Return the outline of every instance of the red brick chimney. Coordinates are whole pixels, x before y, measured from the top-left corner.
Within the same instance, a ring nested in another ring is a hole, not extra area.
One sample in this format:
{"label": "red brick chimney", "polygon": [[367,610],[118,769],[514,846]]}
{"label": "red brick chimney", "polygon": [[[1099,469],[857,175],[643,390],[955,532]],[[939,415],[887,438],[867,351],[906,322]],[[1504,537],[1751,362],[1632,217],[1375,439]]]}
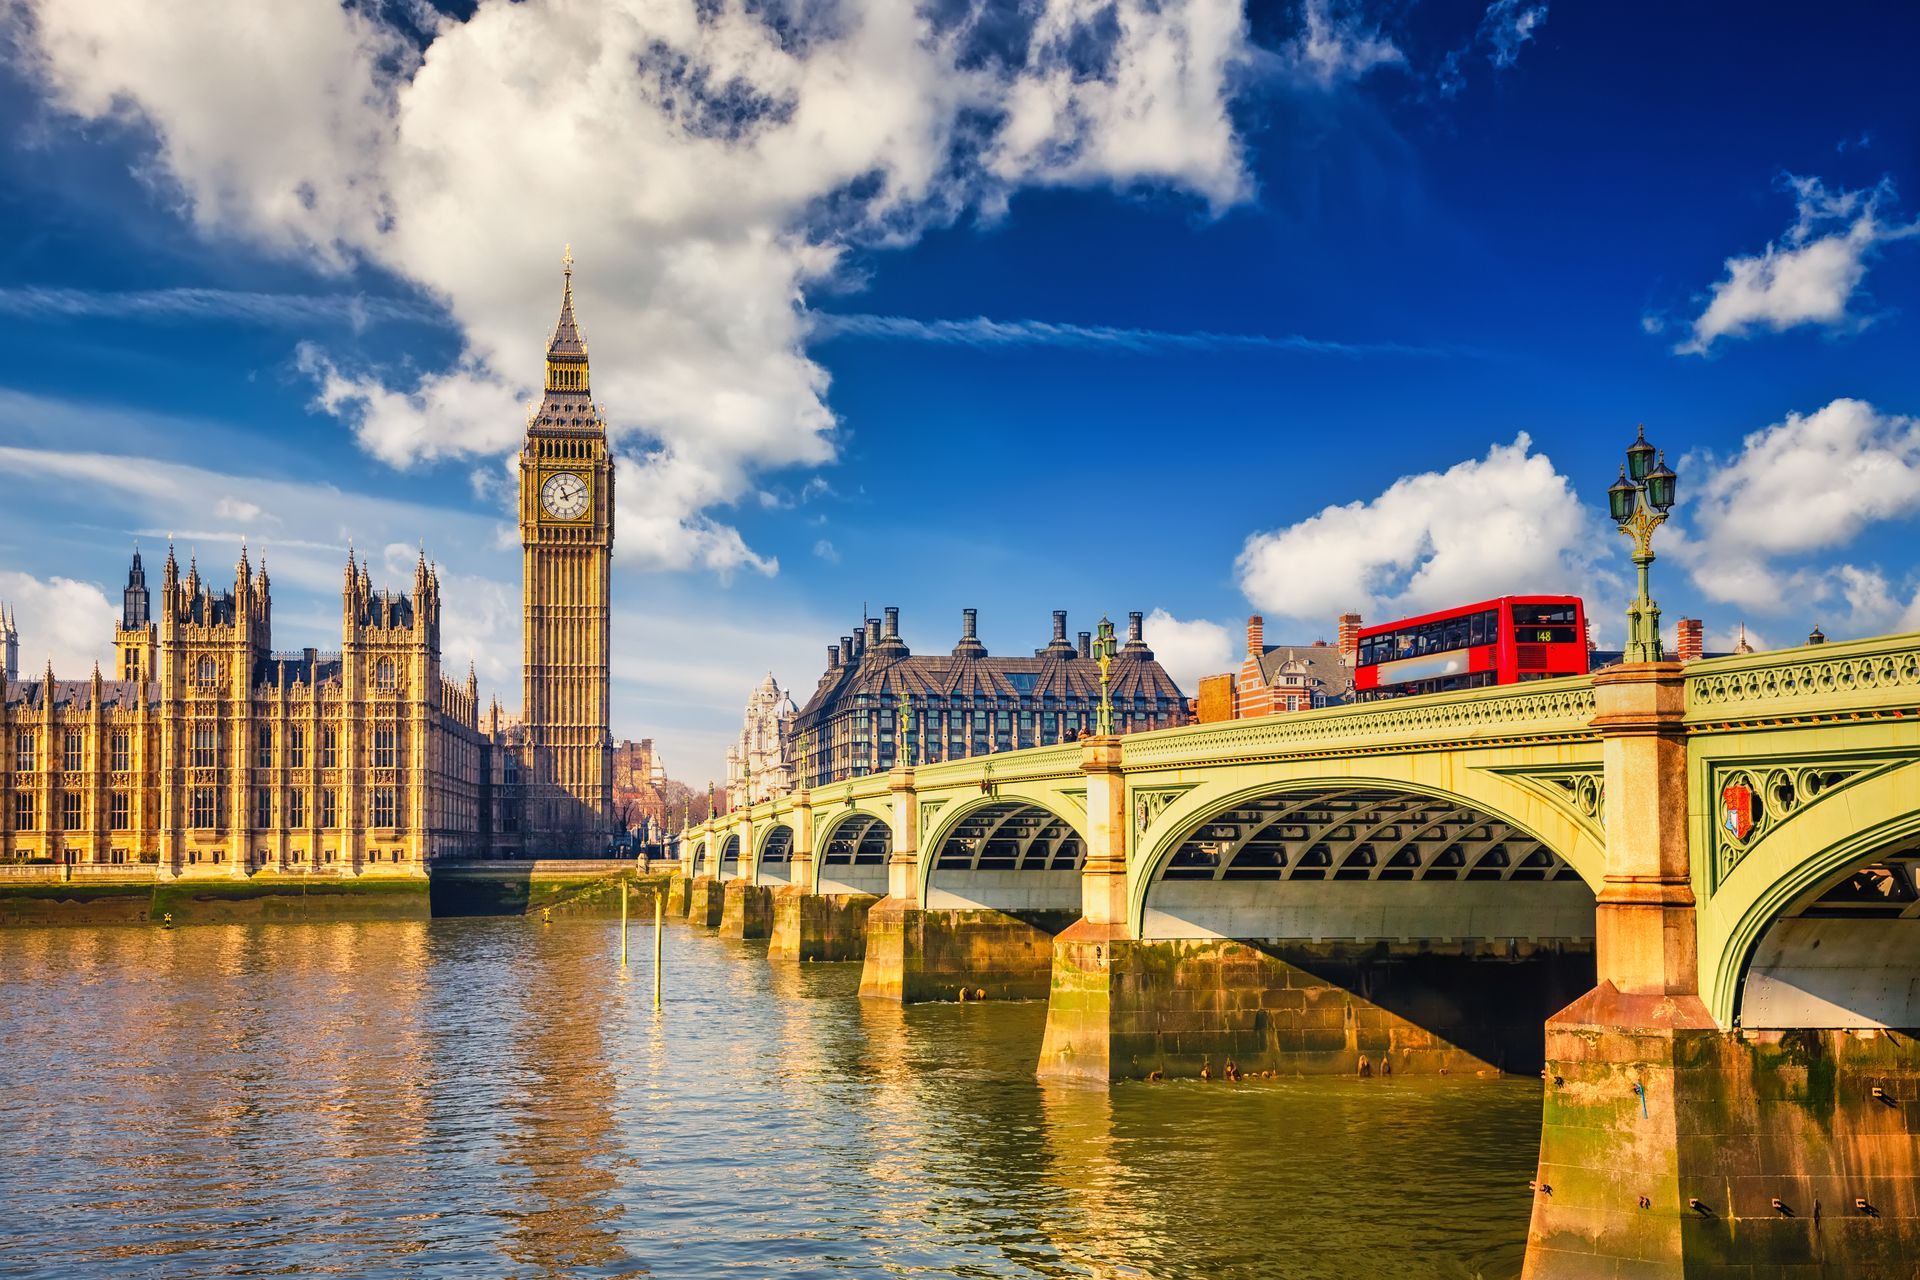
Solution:
{"label": "red brick chimney", "polygon": [[1342,659],[1349,667],[1357,665],[1358,643],[1358,633],[1362,625],[1362,617],[1357,611],[1340,614],[1337,620],[1337,640]]}
{"label": "red brick chimney", "polygon": [[1703,621],[1699,619],[1683,618],[1677,622],[1677,657],[1679,661],[1685,662],[1701,659],[1704,650],[1703,631]]}
{"label": "red brick chimney", "polygon": [[1262,615],[1250,615],[1247,620],[1246,629],[1247,655],[1257,658],[1264,653],[1264,623]]}

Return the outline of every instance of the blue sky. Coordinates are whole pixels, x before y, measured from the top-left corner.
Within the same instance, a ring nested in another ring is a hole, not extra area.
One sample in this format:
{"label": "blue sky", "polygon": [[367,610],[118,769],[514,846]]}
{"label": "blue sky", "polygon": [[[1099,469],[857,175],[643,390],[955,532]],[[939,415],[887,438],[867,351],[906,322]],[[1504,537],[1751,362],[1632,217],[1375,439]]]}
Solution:
{"label": "blue sky", "polygon": [[1920,509],[1916,100],[1906,84],[1920,22],[1908,8],[1629,5],[1046,0],[1015,6],[527,4],[460,6],[211,0],[170,15],[137,0],[29,0],[6,10],[0,100],[0,596],[17,604],[25,664],[78,675],[110,639],[108,620],[134,539],[157,554],[168,532],[224,576],[245,537],[275,573],[277,645],[337,645],[337,583],[349,536],[397,589],[422,542],[446,578],[446,660],[518,703],[518,567],[506,467],[558,302],[560,248],[574,246],[578,303],[623,469],[617,552],[616,735],[656,737],[678,777],[713,775],[751,685],[769,668],[804,701],[830,643],[870,608],[899,604],[914,647],[949,647],[969,605],[995,651],[1041,645],[1054,607],[1077,629],[1136,608],[1182,682],[1227,665],[1253,608],[1275,641],[1325,638],[1346,606],[1375,619],[1504,591],[1579,590],[1592,601],[1601,640],[1619,640],[1627,564],[1599,508],[1636,422],[1680,465],[1683,497],[1655,572],[1664,617],[1703,616],[1714,644],[1743,624],[1762,644],[1920,628],[1913,522]]}

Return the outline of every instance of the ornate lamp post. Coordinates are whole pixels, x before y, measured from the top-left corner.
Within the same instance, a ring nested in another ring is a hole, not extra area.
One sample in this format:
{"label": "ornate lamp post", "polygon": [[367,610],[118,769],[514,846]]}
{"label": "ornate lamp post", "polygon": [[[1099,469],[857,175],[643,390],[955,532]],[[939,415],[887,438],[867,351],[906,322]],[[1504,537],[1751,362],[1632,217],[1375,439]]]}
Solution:
{"label": "ornate lamp post", "polygon": [[1096,733],[1103,737],[1112,735],[1114,731],[1110,669],[1117,647],[1113,624],[1104,615],[1098,626],[1097,636],[1092,647],[1092,652],[1098,663],[1100,674],[1100,698],[1096,722]]}
{"label": "ornate lamp post", "polygon": [[900,699],[897,727],[896,761],[904,761],[905,767],[912,768],[915,763],[912,736],[914,716],[910,698],[903,694]]}
{"label": "ornate lamp post", "polygon": [[1664,455],[1647,442],[1641,425],[1636,441],[1628,448],[1619,479],[1608,489],[1609,511],[1622,533],[1633,541],[1632,559],[1637,571],[1637,594],[1628,608],[1629,636],[1623,660],[1629,663],[1661,662],[1664,658],[1659,629],[1659,611],[1649,593],[1649,567],[1655,558],[1650,546],[1653,530],[1666,521],[1668,511],[1675,502],[1677,475],[1664,463]]}

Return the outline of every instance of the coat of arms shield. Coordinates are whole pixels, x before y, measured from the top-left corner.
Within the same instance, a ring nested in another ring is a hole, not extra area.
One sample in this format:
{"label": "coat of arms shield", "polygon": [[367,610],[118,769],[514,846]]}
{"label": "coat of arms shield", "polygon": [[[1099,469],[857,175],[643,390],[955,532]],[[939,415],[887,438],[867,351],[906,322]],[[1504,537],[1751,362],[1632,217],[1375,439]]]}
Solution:
{"label": "coat of arms shield", "polygon": [[1731,784],[1723,787],[1721,794],[1721,820],[1723,828],[1737,840],[1745,840],[1752,830],[1752,793],[1750,787],[1743,784]]}

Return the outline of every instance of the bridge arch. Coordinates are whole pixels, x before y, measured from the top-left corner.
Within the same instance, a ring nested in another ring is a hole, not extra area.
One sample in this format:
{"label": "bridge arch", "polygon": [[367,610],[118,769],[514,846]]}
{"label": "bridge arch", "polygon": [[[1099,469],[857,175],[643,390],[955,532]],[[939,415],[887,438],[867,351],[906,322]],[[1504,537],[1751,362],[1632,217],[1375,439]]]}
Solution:
{"label": "bridge arch", "polygon": [[[1193,788],[1142,836],[1129,886],[1129,926],[1133,936],[1275,936],[1244,931],[1257,923],[1243,915],[1238,921],[1186,919],[1183,927],[1156,906],[1209,913],[1199,895],[1163,886],[1201,880],[1259,882],[1290,888],[1239,894],[1243,909],[1311,914],[1317,921],[1305,936],[1361,936],[1325,916],[1342,899],[1305,883],[1362,880],[1379,884],[1493,880],[1556,884],[1580,881],[1580,890],[1552,889],[1527,894],[1540,905],[1532,923],[1551,932],[1531,935],[1592,939],[1594,901],[1606,858],[1597,834],[1542,793],[1483,770],[1468,770],[1476,785],[1453,790],[1407,777],[1373,775],[1266,777]],[[1403,901],[1401,912],[1446,911],[1454,929],[1470,927],[1456,916],[1462,900],[1482,896],[1396,888],[1370,895],[1367,913]],[[1498,937],[1515,937],[1510,920]],[[1381,917],[1370,927],[1385,928],[1390,921]]]}
{"label": "bridge arch", "polygon": [[1082,901],[1080,870],[1086,855],[1086,837],[1081,824],[1052,806],[1026,796],[986,795],[946,808],[923,836],[917,873],[919,902],[929,909],[990,909],[1006,911],[1078,911]]}
{"label": "bridge arch", "polygon": [[887,891],[887,862],[893,849],[891,823],[881,815],[859,809],[854,809],[827,820],[816,840],[815,865],[816,893],[823,895],[871,894],[883,897]]}
{"label": "bridge arch", "polygon": [[755,884],[786,884],[791,882],[791,864],[795,835],[794,828],[786,821],[766,825],[756,831],[752,879]]}
{"label": "bridge arch", "polygon": [[1703,994],[1716,1021],[1758,1028],[1906,1028],[1920,1025],[1920,809],[1920,760],[1829,790],[1764,832],[1729,869],[1698,912]]}
{"label": "bridge arch", "polygon": [[712,874],[707,864],[709,851],[709,841],[703,838],[691,844],[691,874],[695,876]]}
{"label": "bridge arch", "polygon": [[740,862],[741,842],[738,834],[728,834],[723,839],[719,847],[717,875],[719,879],[740,878]]}

